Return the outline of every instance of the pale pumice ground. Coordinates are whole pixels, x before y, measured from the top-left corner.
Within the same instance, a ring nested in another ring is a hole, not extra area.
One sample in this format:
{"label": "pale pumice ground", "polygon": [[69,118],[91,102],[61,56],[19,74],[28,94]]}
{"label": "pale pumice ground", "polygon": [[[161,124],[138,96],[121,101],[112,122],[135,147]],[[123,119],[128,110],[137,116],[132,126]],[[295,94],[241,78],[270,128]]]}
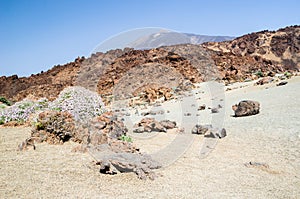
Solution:
{"label": "pale pumice ground", "polygon": [[[92,163],[93,157],[87,153],[74,153],[70,151],[78,144],[74,143],[67,143],[59,145],[38,144],[36,150],[31,149],[23,152],[17,151],[17,145],[26,139],[30,134],[30,128],[0,128],[0,198],[300,198],[300,91],[300,77],[292,77],[287,85],[278,87],[274,83],[261,86],[253,86],[253,82],[232,85],[237,88],[217,96],[214,100],[219,100],[223,97],[223,106],[220,110],[219,116],[211,114],[209,110],[200,111],[196,122],[206,124],[211,122],[217,125],[223,124],[227,131],[227,137],[220,139],[205,157],[200,156],[200,151],[205,141],[202,135],[189,135],[188,142],[178,144],[178,148],[184,150],[183,155],[174,156],[173,161],[170,165],[155,171],[158,177],[154,180],[138,180],[134,173],[125,173],[112,176],[100,174],[97,167]],[[177,137],[175,130],[165,133],[156,133],[147,135],[147,140],[135,136],[134,141],[143,151],[152,154],[158,153],[168,147]],[[261,105],[261,111],[258,115],[238,118],[232,117],[233,112],[230,106],[244,99],[258,100]],[[163,109],[171,111],[163,117],[167,119],[182,120],[177,123],[183,126],[186,121],[195,121],[195,115],[190,116],[182,116],[184,112],[189,111],[187,107],[177,108],[179,100],[163,104]],[[191,109],[197,109],[198,105],[213,106],[213,102],[206,90],[204,93],[196,94],[192,103],[196,100],[198,104]],[[249,161],[269,164],[269,168],[265,169],[245,166]],[[199,90],[205,90],[205,84],[201,84]],[[176,150],[172,144],[170,149]],[[248,85],[242,88],[238,87]]]}

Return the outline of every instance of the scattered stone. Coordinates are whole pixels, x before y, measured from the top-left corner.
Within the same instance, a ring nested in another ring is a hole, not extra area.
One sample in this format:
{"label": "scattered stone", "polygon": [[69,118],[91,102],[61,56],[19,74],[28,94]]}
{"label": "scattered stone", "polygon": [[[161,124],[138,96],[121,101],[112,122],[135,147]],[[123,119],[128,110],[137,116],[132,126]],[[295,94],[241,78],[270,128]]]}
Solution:
{"label": "scattered stone", "polygon": [[149,112],[143,112],[142,111],[141,116],[145,116],[149,115]]}
{"label": "scattered stone", "polygon": [[239,104],[233,105],[232,108],[235,113],[235,115],[233,116],[237,117],[248,116],[258,114],[260,109],[260,103],[256,101],[246,100],[239,102]]}
{"label": "scattered stone", "polygon": [[152,110],[148,113],[151,115],[156,115],[163,114],[166,112],[163,110],[155,110],[157,111]]}
{"label": "scattered stone", "polygon": [[282,86],[287,84],[289,82],[285,81],[281,81],[283,82],[279,82],[279,83],[275,85],[278,86]]}
{"label": "scattered stone", "polygon": [[19,151],[23,151],[28,149],[28,146],[32,146],[35,151],[36,148],[34,139],[30,138],[29,138],[27,139],[19,145],[18,144],[18,149]]}
{"label": "scattered stone", "polygon": [[165,113],[165,111],[163,110],[152,110],[148,112],[144,112],[140,114],[143,116],[152,115],[157,115],[161,114],[161,115]]}
{"label": "scattered stone", "polygon": [[211,113],[218,113],[219,111],[220,110],[216,107],[211,109]]}
{"label": "scattered stone", "polygon": [[168,128],[169,129],[172,129],[176,127],[176,122],[168,120],[163,120],[159,122],[157,121],[153,118],[143,118],[140,122],[134,125],[134,130],[132,131],[136,133],[151,132],[155,131],[158,132],[166,132]]}
{"label": "scattered stone", "polygon": [[135,133],[144,133],[145,132],[145,128],[142,126],[137,126],[139,127],[135,127],[133,131]]}
{"label": "scattered stone", "polygon": [[199,106],[198,111],[203,110],[205,110],[206,106],[204,103],[203,105]]}
{"label": "scattered stone", "polygon": [[274,79],[274,78],[267,76],[269,77],[264,77],[256,82],[255,85],[262,85],[270,83],[275,80]]}
{"label": "scattered stone", "polygon": [[155,107],[163,106],[159,103],[157,102],[152,105]]}
{"label": "scattered stone", "polygon": [[184,116],[191,116],[191,113],[184,113]]}
{"label": "scattered stone", "polygon": [[288,78],[283,74],[275,74],[275,77],[279,78],[277,79],[284,80]]}
{"label": "scattered stone", "polygon": [[197,134],[204,135],[206,137],[220,138],[220,139],[225,137],[227,134],[226,135],[226,131],[223,127],[222,129],[217,128],[213,128],[212,125],[202,125],[196,124],[192,129],[192,134]]}
{"label": "scattered stone", "polygon": [[212,128],[212,125],[197,125],[199,124],[195,125],[195,127],[193,127],[192,132],[192,134],[205,134],[208,130]]}
{"label": "scattered stone", "polygon": [[166,120],[162,120],[160,123],[161,125],[168,129],[172,129],[176,127],[176,122],[174,121]]}

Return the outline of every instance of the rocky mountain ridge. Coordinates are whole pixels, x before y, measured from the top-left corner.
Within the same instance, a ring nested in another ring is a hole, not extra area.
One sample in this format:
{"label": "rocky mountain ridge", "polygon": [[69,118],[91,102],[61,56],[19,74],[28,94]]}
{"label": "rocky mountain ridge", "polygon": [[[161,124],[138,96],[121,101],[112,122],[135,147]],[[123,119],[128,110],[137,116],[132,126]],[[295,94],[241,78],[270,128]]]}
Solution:
{"label": "rocky mountain ridge", "polygon": [[194,83],[211,80],[223,81],[227,83],[249,79],[254,79],[260,76],[270,76],[287,71],[293,72],[299,71],[300,65],[300,26],[291,26],[274,31],[263,31],[242,36],[230,41],[205,43],[201,45],[185,44],[170,46],[166,46],[158,48],[145,50],[136,50],[129,48],[113,50],[103,53],[96,53],[87,58],[82,57],[64,65],[56,66],[49,70],[29,77],[19,77],[15,75],[8,77],[4,76],[0,77],[0,95],[12,101],[19,101],[26,97],[38,98],[45,97],[53,101],[65,87],[76,85],[82,86],[98,92],[103,96],[116,95],[123,97],[132,97],[151,90],[157,91],[160,89],[163,96],[172,89],[180,88],[185,89]]}

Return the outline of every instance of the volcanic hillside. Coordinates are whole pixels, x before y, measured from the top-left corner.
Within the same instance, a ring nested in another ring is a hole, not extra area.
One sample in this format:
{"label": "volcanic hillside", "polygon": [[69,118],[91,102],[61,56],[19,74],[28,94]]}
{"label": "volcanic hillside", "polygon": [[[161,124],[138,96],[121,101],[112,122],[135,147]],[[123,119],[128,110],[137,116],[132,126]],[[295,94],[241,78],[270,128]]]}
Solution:
{"label": "volcanic hillside", "polygon": [[19,101],[28,96],[38,98],[45,97],[51,100],[55,99],[61,90],[68,86],[79,85],[88,88],[97,92],[104,96],[117,95],[122,98],[137,96],[141,93],[151,90],[161,91],[163,95],[171,89],[187,89],[193,83],[211,80],[223,81],[227,83],[257,78],[258,71],[261,76],[272,76],[278,73],[298,71],[300,67],[300,26],[291,26],[275,31],[263,31],[246,35],[235,39],[231,41],[208,43],[197,45],[188,44],[169,46],[146,50],[135,50],[130,48],[111,50],[105,53],[97,53],[86,59],[84,57],[78,58],[73,62],[60,66],[56,66],[49,70],[38,74],[20,78],[16,75],[8,77],[4,76],[0,77],[0,95],[14,101]]}
{"label": "volcanic hillside", "polygon": [[298,71],[300,67],[300,26],[296,25],[280,29],[276,31],[264,31],[248,34],[237,38],[231,41],[219,42],[218,43],[212,42],[202,44],[208,49],[214,51],[214,59],[216,63],[220,68],[221,71],[227,71],[229,72],[233,70],[248,72],[253,72],[253,66],[258,67],[264,72],[270,71],[274,73],[287,70],[294,71]]}

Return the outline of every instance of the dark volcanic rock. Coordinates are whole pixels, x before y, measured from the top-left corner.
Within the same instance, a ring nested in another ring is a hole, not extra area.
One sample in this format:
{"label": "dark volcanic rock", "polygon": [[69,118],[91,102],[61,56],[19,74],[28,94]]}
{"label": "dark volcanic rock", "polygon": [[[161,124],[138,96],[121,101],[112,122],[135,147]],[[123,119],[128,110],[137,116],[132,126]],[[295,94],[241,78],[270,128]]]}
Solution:
{"label": "dark volcanic rock", "polygon": [[274,81],[274,78],[270,77],[263,77],[263,78],[259,80],[254,84],[257,85],[262,85],[270,83]]}
{"label": "dark volcanic rock", "polygon": [[285,81],[281,81],[283,82],[279,82],[279,83],[275,85],[278,86],[282,86],[287,84],[289,82]]}
{"label": "dark volcanic rock", "polygon": [[219,112],[219,108],[217,107],[215,107],[211,109],[211,113],[218,113]]}
{"label": "dark volcanic rock", "polygon": [[235,114],[234,116],[236,117],[247,116],[258,114],[260,109],[260,103],[256,101],[246,100],[239,102],[239,104],[237,105],[233,105],[232,108]]}
{"label": "dark volcanic rock", "polygon": [[213,128],[212,125],[198,125],[198,124],[194,126],[192,130],[192,134],[197,134],[204,135],[206,137],[220,138],[220,139],[225,137],[227,134],[226,135],[226,131],[223,127],[222,129],[217,128]]}
{"label": "dark volcanic rock", "polygon": [[176,122],[167,120],[163,120],[159,122],[152,118],[143,118],[139,123],[135,124],[133,132],[137,133],[150,132],[154,131],[159,132],[166,132],[167,130],[168,129],[172,129],[176,127]]}
{"label": "dark volcanic rock", "polygon": [[198,111],[203,110],[205,110],[206,106],[204,103],[203,105],[199,106]]}

